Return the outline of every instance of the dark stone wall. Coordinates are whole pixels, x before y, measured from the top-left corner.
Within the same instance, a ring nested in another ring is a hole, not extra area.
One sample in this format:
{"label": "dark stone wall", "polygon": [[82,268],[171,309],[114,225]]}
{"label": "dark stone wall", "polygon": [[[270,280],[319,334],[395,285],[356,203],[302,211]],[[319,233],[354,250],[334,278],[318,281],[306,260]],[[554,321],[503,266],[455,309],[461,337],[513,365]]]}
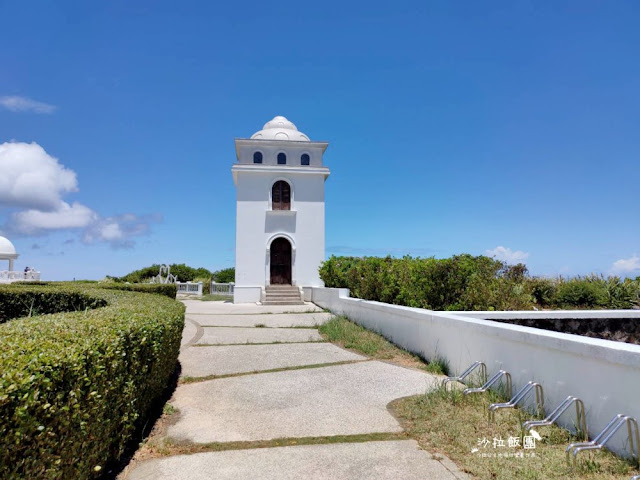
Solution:
{"label": "dark stone wall", "polygon": [[495,321],[536,328],[564,333],[575,334],[590,337],[636,344],[640,344],[640,319],[600,319],[508,319],[502,320],[491,319]]}

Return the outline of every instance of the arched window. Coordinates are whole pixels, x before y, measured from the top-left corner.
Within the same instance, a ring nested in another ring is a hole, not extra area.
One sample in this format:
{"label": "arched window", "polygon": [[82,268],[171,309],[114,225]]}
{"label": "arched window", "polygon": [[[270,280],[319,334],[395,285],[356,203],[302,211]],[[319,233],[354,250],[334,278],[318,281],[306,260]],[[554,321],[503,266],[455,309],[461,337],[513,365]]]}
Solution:
{"label": "arched window", "polygon": [[253,163],[256,164],[261,164],[263,160],[263,156],[261,152],[257,151],[253,153]]}
{"label": "arched window", "polygon": [[291,192],[290,185],[285,181],[280,180],[275,183],[272,188],[272,210],[291,210]]}
{"label": "arched window", "polygon": [[310,165],[310,157],[309,155],[305,153],[306,154],[302,154],[301,159],[301,165],[306,166]]}
{"label": "arched window", "polygon": [[286,154],[284,153],[279,153],[277,156],[277,164],[281,165],[285,165],[286,163]]}

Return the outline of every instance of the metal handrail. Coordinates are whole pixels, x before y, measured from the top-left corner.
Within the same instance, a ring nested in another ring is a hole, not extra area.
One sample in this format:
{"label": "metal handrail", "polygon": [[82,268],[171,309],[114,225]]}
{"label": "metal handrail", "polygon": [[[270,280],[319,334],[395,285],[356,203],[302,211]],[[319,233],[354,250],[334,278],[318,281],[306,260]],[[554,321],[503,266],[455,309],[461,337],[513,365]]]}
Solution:
{"label": "metal handrail", "polygon": [[489,421],[495,421],[495,411],[502,408],[515,408],[517,404],[526,398],[531,391],[535,390],[536,396],[536,406],[539,415],[544,415],[544,397],[543,388],[539,383],[530,381],[518,391],[514,397],[507,402],[491,404],[488,409]]}
{"label": "metal handrail", "polygon": [[573,465],[576,466],[577,454],[582,451],[589,450],[602,449],[611,438],[619,429],[622,425],[627,424],[628,433],[628,438],[630,453],[637,465],[640,459],[640,434],[637,421],[635,418],[622,414],[618,414],[608,424],[592,441],[575,443],[570,444],[566,449],[566,461],[570,465],[570,455],[573,454]]}
{"label": "metal handrail", "polygon": [[464,379],[471,375],[474,370],[479,367],[480,369],[481,381],[484,383],[487,379],[486,366],[484,362],[476,361],[472,364],[458,376],[450,376],[446,378],[442,381],[442,386],[445,387],[447,383],[454,381],[464,383]]}
{"label": "metal handrail", "polygon": [[506,380],[506,396],[510,398],[512,395],[512,384],[511,377],[510,373],[504,370],[500,370],[490,378],[482,387],[476,388],[468,388],[463,391],[463,395],[467,395],[473,393],[481,393],[486,391],[502,377],[504,376]]}
{"label": "metal handrail", "polygon": [[556,422],[559,417],[570,407],[570,405],[575,403],[576,409],[576,422],[575,426],[578,431],[582,431],[585,440],[588,440],[588,434],[584,404],[582,400],[573,396],[569,396],[564,400],[543,420],[533,420],[525,421],[522,426],[525,432],[533,427],[540,426],[546,426],[551,425]]}

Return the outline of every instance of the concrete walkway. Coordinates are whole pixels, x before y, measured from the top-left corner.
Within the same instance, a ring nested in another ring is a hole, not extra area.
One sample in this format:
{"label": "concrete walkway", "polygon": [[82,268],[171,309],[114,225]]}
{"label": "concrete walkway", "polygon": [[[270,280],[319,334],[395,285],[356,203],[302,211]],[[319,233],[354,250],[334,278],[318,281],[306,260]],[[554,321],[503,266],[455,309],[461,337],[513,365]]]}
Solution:
{"label": "concrete walkway", "polygon": [[[180,359],[183,379],[170,402],[175,409],[164,429],[150,441],[163,445],[163,456],[146,460],[134,460],[120,476],[120,480],[279,479],[464,479],[469,478],[447,459],[421,450],[415,441],[399,439],[402,428],[386,407],[395,398],[423,393],[434,385],[435,377],[427,373],[372,360],[323,341],[317,330],[318,325],[329,320],[330,316],[313,305],[291,306],[234,305],[229,303],[186,300],[187,314]],[[172,448],[177,452],[199,452],[190,454],[171,454]],[[381,436],[390,439],[379,442]]]}

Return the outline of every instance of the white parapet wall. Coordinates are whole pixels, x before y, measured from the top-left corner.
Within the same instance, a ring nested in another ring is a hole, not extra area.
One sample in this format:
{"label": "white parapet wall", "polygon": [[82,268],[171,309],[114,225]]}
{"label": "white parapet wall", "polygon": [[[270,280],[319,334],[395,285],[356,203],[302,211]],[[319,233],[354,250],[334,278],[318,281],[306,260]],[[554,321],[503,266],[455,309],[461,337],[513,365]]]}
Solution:
{"label": "white parapet wall", "polygon": [[19,281],[41,281],[41,272],[32,270],[27,271],[29,272],[15,271],[8,271],[0,271],[0,283],[11,283]]}
{"label": "white parapet wall", "polygon": [[[378,332],[396,344],[429,360],[439,358],[446,360],[452,374],[458,374],[477,359],[486,363],[489,377],[501,368],[511,373],[514,393],[529,381],[539,382],[544,388],[547,414],[569,395],[578,397],[584,401],[590,438],[596,436],[616,414],[622,413],[640,419],[640,345],[597,339],[480,319],[486,314],[497,312],[470,312],[461,314],[420,309],[350,298],[348,289],[312,288],[310,297],[314,303],[335,313],[343,315],[369,329]],[[595,312],[574,311],[558,313],[569,318],[593,318],[598,315],[606,318],[640,318],[640,311],[635,310]],[[621,455],[626,453],[626,428],[622,428],[607,446]],[[550,312],[508,312],[495,317],[512,318],[537,316],[541,318],[551,318]],[[570,408],[561,418],[561,425],[571,429],[575,422],[575,408]],[[519,425],[514,425],[514,436],[520,433]]]}
{"label": "white parapet wall", "polygon": [[191,295],[202,296],[203,292],[203,286],[202,282],[176,282],[177,290],[177,294],[182,295]]}

